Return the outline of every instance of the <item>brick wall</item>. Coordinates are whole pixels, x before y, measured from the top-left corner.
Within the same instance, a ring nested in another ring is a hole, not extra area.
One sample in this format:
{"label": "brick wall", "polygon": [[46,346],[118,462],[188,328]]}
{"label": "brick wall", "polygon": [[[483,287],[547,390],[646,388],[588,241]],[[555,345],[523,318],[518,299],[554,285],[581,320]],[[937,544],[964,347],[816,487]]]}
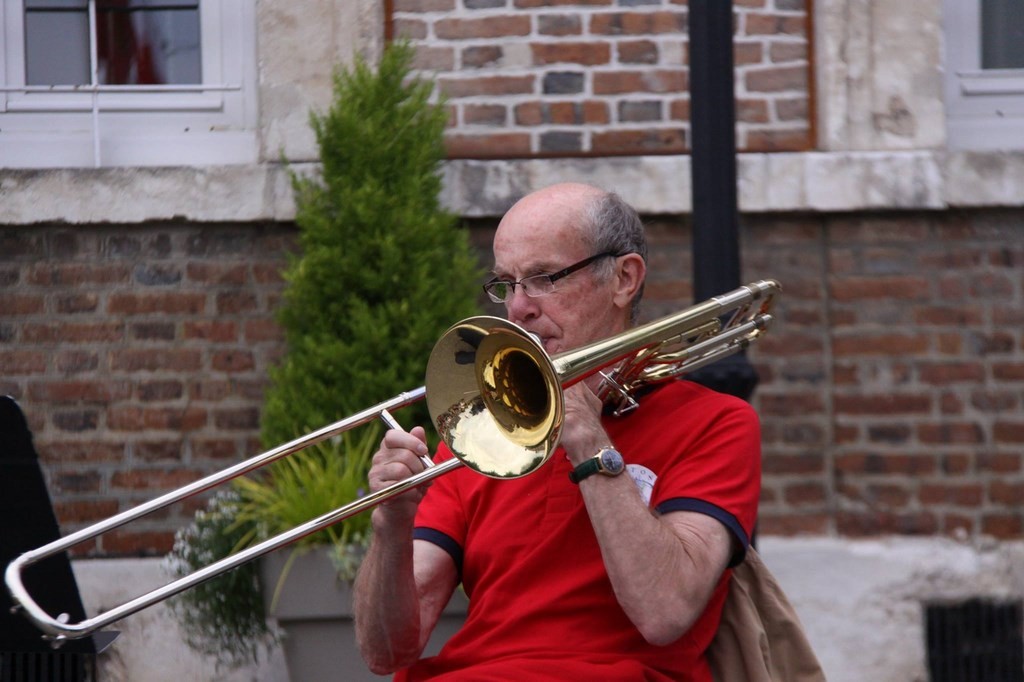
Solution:
{"label": "brick wall", "polygon": [[[808,533],[871,536],[888,533],[1024,537],[1024,229],[1024,212],[862,214],[858,215],[744,216],[742,234],[745,278],[777,277],[785,286],[775,328],[750,351],[763,380],[754,398],[763,420],[765,469],[761,530],[768,534]],[[67,227],[42,225],[0,229],[0,391],[17,397],[28,417],[64,530],[107,516],[260,451],[255,437],[267,369],[283,348],[273,316],[283,286],[278,273],[294,237],[290,225],[190,225]],[[659,216],[648,221],[653,254],[645,316],[649,318],[683,308],[690,300],[690,232],[687,220]],[[121,531],[84,550],[104,554],[162,551],[192,509],[178,508]],[[473,240],[486,255],[494,222],[473,222]]]}
{"label": "brick wall", "polygon": [[767,533],[813,532],[857,536],[888,534],[1024,537],[1024,282],[1024,215],[1019,212],[948,213],[829,216],[788,220],[749,220],[745,246],[746,272],[771,273],[786,284],[780,327],[766,338],[756,355],[766,381],[756,398],[765,426],[765,480],[762,529]]}
{"label": "brick wall", "polygon": [[[279,226],[165,226],[155,227],[126,226],[2,228],[0,236],[0,392],[13,395],[24,409],[49,480],[54,506],[65,530],[107,517],[259,452],[257,441],[259,413],[267,366],[281,351],[281,332],[272,318],[282,287],[279,271],[292,241],[292,230]],[[168,550],[173,532],[192,513],[194,505],[172,507],[100,539],[96,547],[81,545],[81,551],[115,554]]]}
{"label": "brick wall", "polygon": [[[555,0],[392,0],[391,32],[411,40],[418,50],[417,67],[436,78],[438,87],[448,99],[451,113],[447,141],[451,157],[480,158],[494,157],[681,153],[689,149],[689,122],[687,8],[685,0]],[[737,145],[747,151],[788,151],[813,147],[809,107],[809,20],[805,0],[738,0],[734,1],[737,116]]]}

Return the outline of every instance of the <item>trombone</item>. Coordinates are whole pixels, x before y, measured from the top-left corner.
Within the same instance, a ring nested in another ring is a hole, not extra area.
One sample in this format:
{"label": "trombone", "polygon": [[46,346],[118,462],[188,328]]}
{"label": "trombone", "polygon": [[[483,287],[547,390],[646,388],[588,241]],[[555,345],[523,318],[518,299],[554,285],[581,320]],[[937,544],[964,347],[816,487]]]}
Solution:
{"label": "trombone", "polygon": [[[642,386],[669,380],[741,351],[764,334],[772,320],[770,308],[782,289],[776,280],[759,280],[665,317],[550,358],[536,339],[520,327],[496,316],[471,317],[451,327],[436,344],[428,360],[424,386],[398,395],[353,415],[17,557],[5,570],[5,582],[15,605],[56,647],[67,640],[82,638],[117,621],[327,527],[462,466],[496,479],[526,476],[546,463],[557,447],[564,417],[563,389],[597,372],[604,378],[598,396],[619,415],[637,407],[633,394]],[[425,398],[433,425],[455,457],[436,465],[424,456],[425,470],[227,557],[90,618],[72,624],[67,613],[53,617],[35,602],[23,584],[22,573],[30,565],[172,504],[193,496],[377,418],[394,427],[390,412]]]}

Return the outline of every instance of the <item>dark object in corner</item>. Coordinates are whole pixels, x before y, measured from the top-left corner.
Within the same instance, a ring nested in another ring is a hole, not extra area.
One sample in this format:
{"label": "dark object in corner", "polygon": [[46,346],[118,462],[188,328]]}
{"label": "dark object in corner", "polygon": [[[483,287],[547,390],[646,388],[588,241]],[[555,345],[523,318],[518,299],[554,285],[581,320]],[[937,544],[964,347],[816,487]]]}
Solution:
{"label": "dark object in corner", "polygon": [[[40,547],[59,538],[59,529],[26,419],[14,399],[8,396],[0,396],[0,552],[0,569],[5,570],[8,564],[23,552]],[[96,680],[96,656],[112,639],[109,633],[99,633],[92,637],[68,641],[56,650],[42,638],[42,632],[20,613],[11,613],[13,601],[4,585],[0,590],[0,682],[83,682]],[[69,559],[65,553],[47,559],[27,569],[23,578],[26,588],[48,613],[69,613],[72,623],[84,619],[85,615]]]}

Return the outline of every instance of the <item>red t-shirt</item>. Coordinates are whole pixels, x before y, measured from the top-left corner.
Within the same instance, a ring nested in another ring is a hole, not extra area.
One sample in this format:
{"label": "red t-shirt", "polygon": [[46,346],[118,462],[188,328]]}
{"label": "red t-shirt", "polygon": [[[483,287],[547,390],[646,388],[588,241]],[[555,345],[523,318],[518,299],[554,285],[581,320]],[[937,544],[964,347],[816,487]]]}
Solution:
{"label": "red t-shirt", "polygon": [[[395,680],[562,680],[586,676],[596,680],[712,681],[703,653],[717,628],[730,571],[723,576],[703,614],[686,635],[665,648],[647,644],[617,603],[579,489],[567,478],[571,467],[560,448],[540,470],[520,479],[494,480],[463,467],[435,480],[420,507],[414,537],[436,543],[453,556],[470,602],[466,623],[437,656],[422,660],[397,675]],[[604,425],[642,492],[646,488],[650,505],[662,514],[680,510],[698,511],[720,519],[746,549],[755,521],[760,485],[760,432],[756,414],[747,403],[686,381],[672,381],[644,396],[638,409],[622,417],[604,417]],[[436,461],[452,456],[443,448]]]}

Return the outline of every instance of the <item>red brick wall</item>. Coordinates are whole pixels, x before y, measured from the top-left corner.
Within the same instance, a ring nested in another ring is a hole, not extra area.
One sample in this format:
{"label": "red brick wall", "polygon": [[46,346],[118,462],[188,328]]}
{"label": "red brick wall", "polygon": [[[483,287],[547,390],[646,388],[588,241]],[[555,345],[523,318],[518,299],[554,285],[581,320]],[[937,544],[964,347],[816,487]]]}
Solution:
{"label": "red brick wall", "polygon": [[946,213],[831,216],[785,220],[749,219],[745,238],[746,272],[772,274],[785,282],[786,292],[779,327],[765,339],[755,355],[766,380],[756,399],[765,424],[765,480],[762,529],[768,533],[815,532],[861,537],[887,533],[1024,538],[1024,214],[1017,212]]}
{"label": "red brick wall", "polygon": [[[55,510],[65,529],[104,518],[257,453],[258,420],[267,367],[281,352],[281,332],[272,318],[282,287],[279,271],[293,237],[291,228],[279,226],[206,227],[171,225],[158,227],[116,226],[66,228],[49,226],[0,229],[0,393],[15,396],[25,412],[49,480]],[[104,555],[168,549],[172,534],[190,515],[194,506],[171,508],[102,538],[94,549]]]}
{"label": "red brick wall", "polygon": [[[1024,212],[973,212],[855,215],[744,216],[742,232],[744,278],[777,277],[785,286],[776,326],[750,353],[763,379],[754,398],[763,420],[765,473],[761,531],[770,534],[808,533],[869,536],[893,533],[1024,537],[1024,250]],[[26,413],[47,472],[58,516],[67,530],[112,514],[258,452],[258,421],[267,368],[283,349],[273,315],[283,286],[278,273],[294,237],[290,226],[163,225],[82,227],[36,226],[0,229],[0,392],[15,396]],[[690,303],[690,233],[687,221],[659,216],[648,221],[652,250],[646,317],[660,316]],[[103,539],[101,546],[84,548],[104,555],[164,550],[191,509],[177,508]],[[474,222],[473,239],[486,254],[493,222]]]}
{"label": "red brick wall", "polygon": [[[417,67],[436,78],[439,90],[448,98],[451,114],[447,140],[450,156],[466,158],[680,153],[690,149],[687,8],[685,0],[651,0],[624,4],[609,0],[392,0],[391,33],[411,40],[418,50]],[[809,87],[809,20],[805,0],[737,0],[734,4],[738,147],[746,151],[801,150],[813,147]]]}

